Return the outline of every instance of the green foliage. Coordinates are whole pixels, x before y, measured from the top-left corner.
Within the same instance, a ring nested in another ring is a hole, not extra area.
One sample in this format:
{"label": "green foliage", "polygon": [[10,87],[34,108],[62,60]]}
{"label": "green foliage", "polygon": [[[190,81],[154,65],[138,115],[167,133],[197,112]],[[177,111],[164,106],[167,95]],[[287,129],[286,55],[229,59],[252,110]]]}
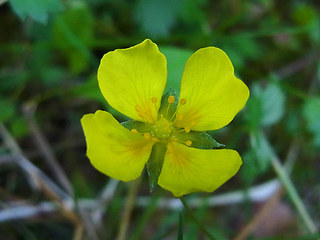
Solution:
{"label": "green foliage", "polygon": [[248,121],[251,129],[254,130],[258,129],[260,127],[265,127],[270,126],[278,122],[282,117],[285,111],[285,96],[278,84],[274,83],[270,83],[263,87],[259,84],[254,84],[251,90],[251,95],[248,104]]}
{"label": "green foliage", "polygon": [[0,122],[3,122],[7,120],[13,116],[15,112],[15,107],[12,101],[7,100],[3,99],[0,99],[0,110],[1,108],[0,115]]}
{"label": "green foliage", "polygon": [[19,139],[20,138],[27,136],[29,133],[29,129],[27,125],[26,121],[23,117],[19,116],[16,116],[16,117],[12,119],[10,129],[12,133],[15,137]]}
{"label": "green foliage", "polygon": [[10,0],[10,5],[11,3],[12,8],[19,17],[23,20],[24,20],[28,17],[29,17],[33,20],[39,22],[43,24],[47,23],[48,19],[50,13],[55,13],[59,12],[63,10],[63,6],[60,0]]}
{"label": "green foliage", "polygon": [[313,134],[313,142],[315,146],[319,147],[320,145],[320,98],[318,97],[313,97],[315,98],[311,98],[306,101],[303,107],[303,115],[306,121],[307,127],[309,131]]}
{"label": "green foliage", "polygon": [[262,135],[260,132],[256,132],[252,137],[251,139],[251,143],[253,151],[255,154],[256,159],[258,164],[260,174],[261,172],[265,172],[269,166],[270,161],[273,155],[272,149],[268,142],[266,140]]}
{"label": "green foliage", "polygon": [[152,0],[148,1],[140,0],[136,6],[135,15],[137,20],[143,31],[152,37],[157,37],[168,36],[169,32],[174,25],[176,20],[177,13],[179,9],[179,4],[180,0],[162,0],[164,1]]}
{"label": "green foliage", "polygon": [[181,209],[179,212],[179,220],[178,235],[177,240],[183,240],[183,212]]}
{"label": "green foliage", "polygon": [[165,155],[167,149],[165,145],[166,144],[164,144],[160,142],[153,145],[152,151],[149,159],[146,165],[149,178],[149,183],[151,192],[157,185],[159,176],[160,176],[161,171]]}
{"label": "green foliage", "polygon": [[168,75],[166,89],[167,91],[170,87],[171,88],[175,89],[179,94],[180,91],[180,85],[184,67],[188,59],[192,54],[193,52],[190,50],[179,48],[166,46],[160,46],[160,51],[167,57]]}
{"label": "green foliage", "polygon": [[71,96],[77,97],[84,98],[88,100],[91,100],[99,102],[102,104],[106,104],[106,101],[102,95],[98,85],[97,78],[95,74],[87,78],[89,79],[87,80],[82,83],[78,85],[73,87],[70,92],[73,95]]}
{"label": "green foliage", "polygon": [[248,34],[234,34],[231,36],[226,36],[222,37],[221,42],[222,49],[226,51],[232,61],[234,65],[236,70],[238,71],[244,67],[245,67],[248,61],[251,60],[256,60],[261,57],[264,51],[263,46],[251,36],[248,36]]}
{"label": "green foliage", "polygon": [[93,29],[94,19],[89,9],[84,4],[80,4],[75,7],[59,16],[55,19],[53,27],[53,42],[54,46],[60,50],[63,55],[67,58],[72,73],[76,74],[86,70],[89,66],[92,56],[89,50],[91,44],[93,40]]}
{"label": "green foliage", "polygon": [[204,5],[205,1],[201,0],[164,0],[160,1],[156,0],[138,0],[134,13],[134,17],[137,22],[140,26],[142,31],[148,36],[155,37],[167,37],[170,33],[178,24],[180,21],[180,24],[188,24],[191,26],[195,26],[199,27],[205,20],[205,16],[201,8]]}

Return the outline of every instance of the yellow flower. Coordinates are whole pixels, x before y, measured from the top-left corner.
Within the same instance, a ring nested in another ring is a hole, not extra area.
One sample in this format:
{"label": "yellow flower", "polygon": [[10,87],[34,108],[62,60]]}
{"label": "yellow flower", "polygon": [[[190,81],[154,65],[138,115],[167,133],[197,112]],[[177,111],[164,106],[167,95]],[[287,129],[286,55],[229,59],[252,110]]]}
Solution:
{"label": "yellow flower", "polygon": [[234,68],[227,55],[220,49],[213,47],[202,48],[194,53],[187,61],[181,81],[181,89],[179,99],[173,94],[162,95],[166,86],[167,70],[167,64],[165,56],[159,51],[156,44],[148,39],[137,45],[126,49],[119,49],[109,52],[103,56],[98,71],[98,81],[101,92],[111,106],[132,119],[122,125],[116,121],[110,113],[98,110],[95,114],[86,114],[81,120],[87,144],[87,155],[94,167],[103,173],[113,178],[124,181],[130,181],[138,178],[146,165],[151,178],[151,186],[155,181],[163,188],[172,192],[176,198],[189,193],[200,191],[212,192],[234,175],[242,164],[241,158],[236,151],[227,149],[211,149],[219,146],[209,135],[199,131],[215,130],[223,127],[230,123],[234,117],[244,106],[249,96],[249,91],[246,85],[239,79],[234,76]]}

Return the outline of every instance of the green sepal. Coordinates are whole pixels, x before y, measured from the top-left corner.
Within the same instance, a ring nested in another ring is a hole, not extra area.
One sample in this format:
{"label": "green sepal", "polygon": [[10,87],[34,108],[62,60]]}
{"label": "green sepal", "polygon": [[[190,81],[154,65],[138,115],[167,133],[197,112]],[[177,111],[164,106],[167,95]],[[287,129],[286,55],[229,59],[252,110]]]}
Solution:
{"label": "green sepal", "polygon": [[[159,116],[161,116],[161,114],[166,118],[169,120],[173,120],[173,116],[176,110],[178,103],[179,100],[178,99],[176,90],[172,88],[169,88],[162,97],[159,112]],[[171,106],[169,108],[168,97],[170,96],[174,96],[175,98],[175,102],[169,105]]]}
{"label": "green sepal", "polygon": [[165,155],[167,148],[165,143],[160,142],[155,144],[154,143],[150,157],[146,165],[149,178],[149,183],[151,192],[156,186],[161,172],[161,171]]}
{"label": "green sepal", "polygon": [[214,139],[208,134],[206,132],[202,132],[192,131],[188,133],[184,132],[178,132],[174,133],[174,135],[179,141],[180,142],[185,142],[189,140],[192,142],[191,147],[202,149],[211,149],[225,147],[225,145],[221,144]]}
{"label": "green sepal", "polygon": [[151,130],[151,129],[150,125],[140,121],[130,120],[124,122],[122,122],[121,125],[130,130],[135,129],[140,133],[150,132]]}

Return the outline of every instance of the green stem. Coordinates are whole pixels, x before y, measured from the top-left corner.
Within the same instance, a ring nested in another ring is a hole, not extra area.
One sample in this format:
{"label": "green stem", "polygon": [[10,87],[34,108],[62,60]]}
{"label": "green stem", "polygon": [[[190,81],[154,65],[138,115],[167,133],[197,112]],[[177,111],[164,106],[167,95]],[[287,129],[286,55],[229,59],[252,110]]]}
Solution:
{"label": "green stem", "polygon": [[271,162],[275,171],[277,174],[280,180],[287,191],[288,194],[297,211],[310,233],[316,233],[317,231],[316,227],[310,216],[307,211],[303,203],[286,170],[283,166],[274,152],[272,147],[265,136],[262,132],[261,135],[266,141],[269,145],[272,152]]}
{"label": "green stem", "polygon": [[303,203],[294,186],[291,180],[283,166],[277,157],[273,157],[271,160],[273,167],[280,179],[283,185],[286,189],[301,218],[305,224],[310,233],[315,233],[317,232],[316,227],[308,213]]}
{"label": "green stem", "polygon": [[199,221],[195,216],[192,211],[187,204],[187,202],[182,198],[184,197],[181,197],[179,198],[185,209],[188,213],[189,215],[198,226],[205,235],[210,239],[215,240],[215,238],[210,234],[206,228],[204,228],[203,224],[199,222]]}

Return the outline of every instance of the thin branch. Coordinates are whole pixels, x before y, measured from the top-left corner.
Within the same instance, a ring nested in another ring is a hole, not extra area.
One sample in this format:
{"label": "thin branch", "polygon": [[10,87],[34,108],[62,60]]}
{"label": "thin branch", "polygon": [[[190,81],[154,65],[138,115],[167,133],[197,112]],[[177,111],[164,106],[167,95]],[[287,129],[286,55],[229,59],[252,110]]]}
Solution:
{"label": "thin branch", "polygon": [[[242,190],[222,194],[209,197],[206,201],[209,207],[224,206],[239,204],[249,199],[252,202],[260,202],[265,201],[271,197],[281,186],[278,180],[276,179],[253,187],[248,190],[248,198],[247,198]],[[4,209],[0,211],[0,223],[20,219],[26,219],[34,217],[41,217],[43,213],[53,213],[60,210],[56,203],[46,201],[39,203],[36,205],[20,201],[18,202],[13,202]],[[158,200],[157,205],[157,209],[165,209],[176,210],[181,209],[182,205],[180,200],[175,198],[163,198]],[[78,203],[80,207],[95,212],[98,208],[102,212],[105,206],[99,199],[79,199]],[[143,196],[137,198],[136,207],[144,208],[149,205],[151,201],[151,197],[141,197]],[[196,197],[189,200],[188,204],[190,208],[195,208],[200,207],[203,203],[203,197]],[[74,201],[70,201],[66,198],[64,205],[71,209],[75,209],[76,207]],[[108,196],[110,197],[104,199],[109,202],[113,195],[113,194]]]}
{"label": "thin branch", "polygon": [[[264,204],[263,206],[258,213],[256,213],[254,217],[251,220],[237,235],[234,239],[237,240],[241,240],[246,239],[249,234],[256,228],[267,215],[276,205],[280,200],[284,193],[284,191],[283,187],[280,187]],[[285,167],[287,170],[290,175],[290,173],[294,164],[298,157],[298,152],[299,146],[297,145],[295,140],[294,139],[292,143],[290,146],[285,162]]]}
{"label": "thin branch", "polygon": [[263,206],[260,210],[254,217],[240,232],[234,239],[235,240],[242,240],[247,239],[247,237],[261,222],[270,212],[277,204],[280,200],[282,197],[284,192],[282,187],[263,205]]}
{"label": "thin branch", "polygon": [[286,78],[300,71],[317,60],[318,60],[320,56],[320,52],[318,48],[317,50],[296,60],[285,66],[276,71],[276,75],[281,79]]}
{"label": "thin branch", "polygon": [[[65,217],[74,223],[76,229],[74,239],[77,239],[80,235],[82,227],[82,223],[78,216],[74,213],[70,207],[70,205],[74,205],[74,200],[58,186],[46,175],[39,169],[35,166],[24,156],[22,151],[11,135],[7,130],[3,124],[0,124],[0,134],[2,137],[5,144],[11,152],[14,157],[15,161],[20,167],[29,177],[27,177],[28,180],[32,179],[31,183],[38,189],[43,191],[48,198],[52,199],[55,206],[58,202],[58,207],[55,208],[60,211]],[[8,213],[5,208],[4,216],[5,218]],[[19,215],[20,211],[15,213]],[[22,211],[20,212],[26,214],[27,213]]]}
{"label": "thin branch", "polygon": [[73,195],[73,191],[72,186],[67,177],[63,169],[62,169],[55,156],[44,135],[40,129],[34,117],[35,107],[31,105],[25,105],[23,109],[24,116],[27,122],[27,124],[29,128],[38,149],[42,154],[47,163],[50,167],[54,175],[56,176],[57,180],[63,187],[68,193],[68,194],[72,196]]}
{"label": "thin branch", "polygon": [[[222,194],[218,194],[213,196],[208,197],[206,200],[206,204],[210,207],[221,206],[225,206],[242,203],[248,199],[253,202],[261,202],[266,200],[270,198],[280,187],[280,182],[276,179],[254,186],[248,189],[248,193],[245,194],[243,190],[234,191]],[[171,209],[175,210],[181,208],[181,203],[179,199],[173,198],[168,199],[162,198],[164,199],[159,199],[157,208],[162,209]],[[203,203],[203,197],[196,197],[188,200],[188,204],[190,208],[195,208],[201,206]],[[137,205],[140,207],[145,207],[149,205],[151,201],[149,197],[139,197],[137,200]]]}
{"label": "thin branch", "polygon": [[93,211],[91,215],[92,215],[93,222],[98,225],[100,225],[103,214],[105,214],[107,208],[106,207],[112,198],[113,197],[118,185],[119,181],[114,179],[112,179],[110,178],[108,182],[101,192],[98,197],[98,202],[99,200],[98,206],[101,206],[99,207],[98,207]]}
{"label": "thin branch", "polygon": [[3,139],[5,144],[11,152],[14,162],[18,164],[21,169],[28,175],[27,179],[29,180],[33,187],[38,188],[36,189],[44,188],[53,195],[62,200],[66,200],[73,201],[71,197],[66,193],[58,186],[45,174],[25,157],[24,156],[20,148],[7,130],[3,124],[0,124],[0,134]]}
{"label": "thin branch", "polygon": [[140,185],[142,177],[141,179],[141,177],[136,180],[132,182],[130,187],[127,199],[123,212],[117,237],[116,239],[119,240],[123,240],[127,239],[126,237],[128,229],[130,219],[133,208],[135,204],[135,202],[136,196],[138,192],[138,188]]}

